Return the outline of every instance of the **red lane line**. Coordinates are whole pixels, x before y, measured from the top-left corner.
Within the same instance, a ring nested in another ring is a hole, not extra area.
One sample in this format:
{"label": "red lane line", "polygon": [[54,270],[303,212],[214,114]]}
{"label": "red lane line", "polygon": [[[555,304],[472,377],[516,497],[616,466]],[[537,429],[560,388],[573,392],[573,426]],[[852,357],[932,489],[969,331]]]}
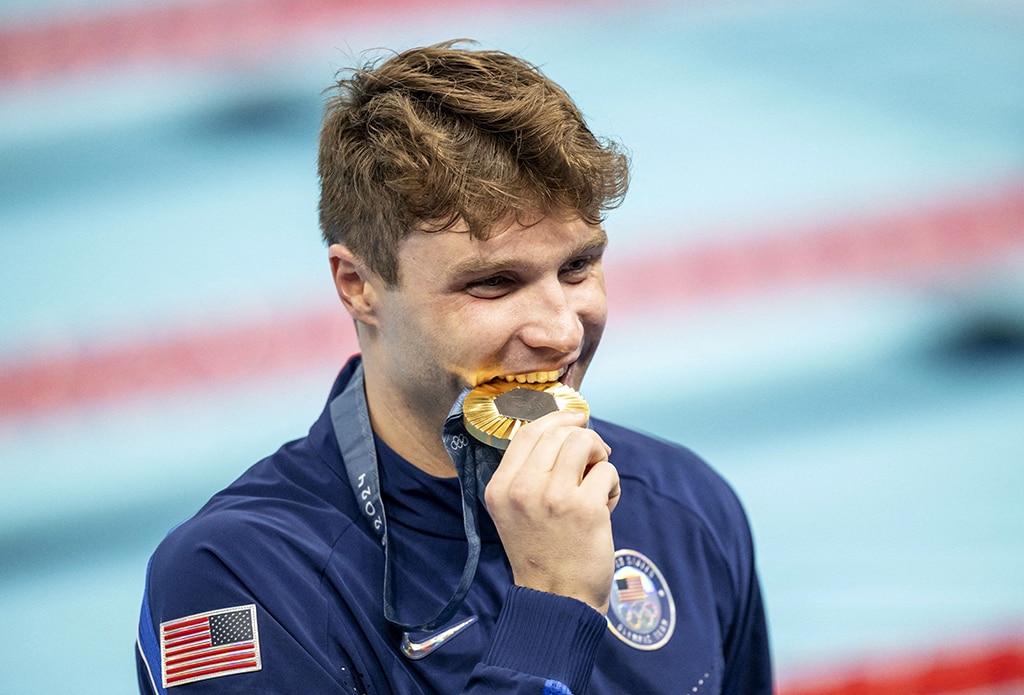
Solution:
{"label": "red lane line", "polygon": [[[974,199],[781,234],[742,235],[746,240],[705,243],[700,246],[675,248],[607,264],[607,280],[612,312],[622,314],[655,311],[721,297],[864,276],[900,281],[983,262],[1005,251],[1024,250],[1024,185],[1023,181],[1003,191]],[[0,417],[39,414],[61,408],[122,399],[299,372],[321,364],[335,367],[358,348],[350,321],[340,307],[332,306],[325,296],[324,304],[306,312],[247,324],[242,320],[234,327],[184,332],[169,339],[117,342],[38,353],[31,358],[0,365]]]}
{"label": "red lane line", "polygon": [[942,650],[930,655],[881,660],[853,667],[830,669],[830,673],[815,677],[807,676],[777,689],[778,695],[950,695],[969,692],[978,695],[984,690],[997,689],[1005,693],[1010,686],[1019,686],[1014,692],[1024,692],[1024,639],[1011,639],[1004,642],[981,646]]}
{"label": "red lane line", "polygon": [[[39,20],[16,22],[0,31],[0,82],[22,81],[155,60],[189,61],[219,59],[226,61],[257,58],[267,61],[266,51],[297,44],[310,32],[348,32],[355,26],[394,20],[396,16],[420,16],[441,11],[450,14],[485,11],[490,8],[511,10],[509,0],[448,0],[440,7],[436,0],[377,0],[373,3],[356,0],[211,0],[200,2],[193,1],[153,7],[140,6],[109,11],[72,11]],[[515,0],[514,8],[544,7],[543,0]]]}
{"label": "red lane line", "polygon": [[908,282],[943,268],[976,262],[1024,245],[1024,182],[1016,182],[1007,188],[976,198],[940,202],[932,206],[805,228],[757,235],[729,234],[730,241],[704,243],[697,247],[670,249],[663,253],[619,263],[610,262],[608,270],[608,292],[614,307],[632,311],[652,301],[685,302],[723,295],[747,293],[770,287],[793,286],[832,279],[867,277],[886,277]]}
{"label": "red lane line", "polygon": [[212,387],[267,376],[293,373],[320,364],[336,368],[358,348],[350,321],[340,305],[335,312],[325,311],[225,329],[211,327],[208,331],[183,334],[165,341],[99,345],[49,354],[14,364],[0,365],[0,416],[40,414],[63,407],[122,400],[154,393],[171,393],[190,386]]}

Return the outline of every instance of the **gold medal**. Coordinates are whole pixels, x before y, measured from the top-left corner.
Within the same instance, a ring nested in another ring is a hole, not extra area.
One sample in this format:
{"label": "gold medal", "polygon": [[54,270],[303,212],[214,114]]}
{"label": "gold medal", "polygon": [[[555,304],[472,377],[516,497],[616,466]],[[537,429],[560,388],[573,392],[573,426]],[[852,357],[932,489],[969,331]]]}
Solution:
{"label": "gold medal", "polygon": [[464,423],[469,433],[483,443],[502,450],[506,449],[510,441],[523,425],[548,413],[560,410],[573,410],[582,412],[589,418],[589,406],[581,395],[570,387],[559,382],[535,383],[524,383],[496,380],[478,386],[467,395],[463,404]]}

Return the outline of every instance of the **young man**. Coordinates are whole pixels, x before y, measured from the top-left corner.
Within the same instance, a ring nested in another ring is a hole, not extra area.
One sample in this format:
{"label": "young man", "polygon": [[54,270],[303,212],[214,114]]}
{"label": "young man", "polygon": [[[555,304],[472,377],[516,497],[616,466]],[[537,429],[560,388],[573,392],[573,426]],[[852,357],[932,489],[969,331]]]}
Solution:
{"label": "young man", "polygon": [[601,216],[624,196],[629,165],[615,145],[594,138],[570,98],[533,66],[501,52],[469,50],[452,43],[408,51],[353,73],[327,105],[320,143],[321,220],[337,294],[356,325],[361,352],[344,367],[311,433],[258,463],[164,540],[151,560],[139,629],[138,674],[142,693],[504,693],[545,694],[676,693],[755,695],[772,691],[767,635],[748,526],[740,505],[728,486],[689,451],[568,410],[528,418],[502,452],[467,435],[461,407],[468,390],[483,384],[560,382],[577,390],[600,340],[607,313],[601,264],[606,242]]}

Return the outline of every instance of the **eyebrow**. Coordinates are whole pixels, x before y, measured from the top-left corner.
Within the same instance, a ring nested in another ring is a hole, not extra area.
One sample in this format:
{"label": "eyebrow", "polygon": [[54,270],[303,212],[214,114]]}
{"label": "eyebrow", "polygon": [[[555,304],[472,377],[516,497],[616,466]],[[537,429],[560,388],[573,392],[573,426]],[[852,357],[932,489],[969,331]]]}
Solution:
{"label": "eyebrow", "polygon": [[[483,261],[471,259],[460,262],[447,271],[447,275],[452,279],[476,275],[487,275],[504,271],[520,264],[522,259],[507,257]],[[565,261],[604,250],[608,244],[608,236],[603,228],[598,228],[590,237],[582,241],[566,255]]]}

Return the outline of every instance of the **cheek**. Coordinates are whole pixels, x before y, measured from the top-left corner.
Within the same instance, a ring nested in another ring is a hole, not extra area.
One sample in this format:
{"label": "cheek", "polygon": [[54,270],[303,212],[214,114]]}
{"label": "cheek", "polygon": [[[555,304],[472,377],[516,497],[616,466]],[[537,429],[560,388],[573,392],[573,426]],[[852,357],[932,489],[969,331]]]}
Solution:
{"label": "cheek", "polygon": [[607,317],[607,301],[602,278],[602,280],[591,283],[581,289],[576,306],[577,313],[585,327],[589,329],[595,329],[599,333],[603,330]]}
{"label": "cheek", "polygon": [[444,345],[441,337],[446,329],[427,305],[410,303],[394,307],[387,315],[387,321],[381,325],[381,344],[405,369],[421,371],[431,369],[431,363],[439,361],[438,351]]}
{"label": "cheek", "polygon": [[457,323],[451,327],[448,333],[449,339],[459,343],[463,350],[481,352],[494,347],[496,343],[505,342],[515,329],[517,311],[509,304],[481,304],[460,315]]}
{"label": "cheek", "polygon": [[489,336],[495,331],[497,324],[496,317],[489,313],[469,304],[448,307],[443,311],[436,311],[434,306],[428,309],[431,320],[424,323],[422,336],[427,344],[423,346],[439,361],[445,363],[446,367],[457,371],[471,361],[474,355],[484,350],[490,341]]}

